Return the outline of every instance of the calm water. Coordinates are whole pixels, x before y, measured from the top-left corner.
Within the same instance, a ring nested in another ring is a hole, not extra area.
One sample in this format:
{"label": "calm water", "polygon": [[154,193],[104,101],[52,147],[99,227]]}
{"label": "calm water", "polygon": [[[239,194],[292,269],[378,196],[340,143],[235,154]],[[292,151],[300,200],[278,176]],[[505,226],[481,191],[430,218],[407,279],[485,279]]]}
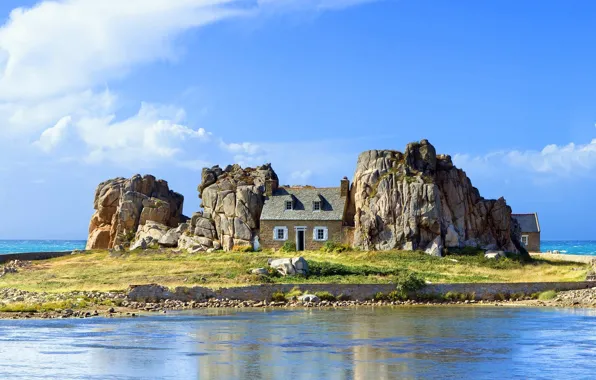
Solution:
{"label": "calm water", "polygon": [[76,249],[84,249],[86,244],[86,240],[0,240],[0,254],[27,252],[47,252],[68,251]]}
{"label": "calm water", "polygon": [[587,310],[512,308],[423,307],[332,310],[255,311],[222,310],[190,314],[170,314],[133,319],[37,320],[0,320],[0,378],[47,379],[272,379],[382,379],[405,378],[443,379],[512,378],[593,378],[596,367],[596,312]]}

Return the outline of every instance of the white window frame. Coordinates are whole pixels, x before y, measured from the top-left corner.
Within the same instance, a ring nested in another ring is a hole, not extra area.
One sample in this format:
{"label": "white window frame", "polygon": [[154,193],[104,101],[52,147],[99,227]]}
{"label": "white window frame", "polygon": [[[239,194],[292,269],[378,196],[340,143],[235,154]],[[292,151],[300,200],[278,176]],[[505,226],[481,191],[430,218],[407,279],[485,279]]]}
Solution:
{"label": "white window frame", "polygon": [[[284,210],[286,211],[293,210],[293,201],[289,200],[288,200],[284,202]],[[290,208],[288,208],[288,203],[290,206]]]}
{"label": "white window frame", "polygon": [[521,238],[521,242],[524,247],[527,246],[528,246],[529,239],[529,235],[522,235]]}
{"label": "white window frame", "polygon": [[[316,241],[327,241],[328,239],[328,228],[324,226],[315,226],[313,230],[313,240]],[[323,230],[323,239],[319,239],[318,234],[319,231]]]}
{"label": "white window frame", "polygon": [[[275,226],[273,230],[273,240],[276,241],[286,241],[288,238],[288,228],[284,226]],[[280,239],[279,236],[279,231],[283,231],[283,239]]]}
{"label": "white window frame", "polygon": [[[314,212],[318,212],[322,210],[322,201],[313,201],[313,210]],[[315,205],[318,205],[318,209],[315,208]]]}

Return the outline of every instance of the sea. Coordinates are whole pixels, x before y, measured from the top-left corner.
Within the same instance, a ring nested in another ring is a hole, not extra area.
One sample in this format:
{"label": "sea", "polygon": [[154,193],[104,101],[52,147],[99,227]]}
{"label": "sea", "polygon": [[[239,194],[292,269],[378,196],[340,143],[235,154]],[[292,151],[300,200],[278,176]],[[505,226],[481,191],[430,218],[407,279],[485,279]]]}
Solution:
{"label": "sea", "polygon": [[84,240],[0,240],[0,254],[31,252],[50,252],[71,251],[76,249],[80,250],[85,249],[86,241]]}
{"label": "sea", "polygon": [[[0,254],[28,252],[42,252],[71,251],[77,249],[81,250],[85,248],[86,240],[0,240]],[[559,241],[542,241],[541,246],[542,252],[552,251],[556,250],[563,254],[592,255],[596,255],[596,241],[586,240],[561,240]]]}
{"label": "sea", "polygon": [[102,318],[35,320],[0,320],[0,379],[118,379],[122,380],[153,379],[293,379],[297,380],[333,379],[593,379],[596,372],[596,310],[516,307],[462,306],[420,306],[416,307],[375,307],[324,309],[256,310],[220,309],[145,315],[135,318]]}

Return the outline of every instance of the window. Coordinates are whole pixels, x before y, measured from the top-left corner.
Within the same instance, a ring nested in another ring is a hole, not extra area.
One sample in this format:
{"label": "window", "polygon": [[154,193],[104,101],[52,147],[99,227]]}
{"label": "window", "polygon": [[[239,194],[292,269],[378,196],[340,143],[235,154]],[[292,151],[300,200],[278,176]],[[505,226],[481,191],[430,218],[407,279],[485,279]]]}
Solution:
{"label": "window", "polygon": [[328,238],[328,231],[327,227],[315,227],[313,231],[313,240],[318,241],[326,241]]}
{"label": "window", "polygon": [[323,240],[324,238],[324,230],[322,229],[318,229],[317,232],[317,240]]}
{"label": "window", "polygon": [[291,201],[286,201],[285,204],[285,210],[292,210],[293,208],[293,202]]}
{"label": "window", "polygon": [[527,246],[528,244],[528,235],[522,235],[521,240],[521,242],[523,246]]}
{"label": "window", "polygon": [[287,239],[288,235],[287,228],[288,227],[275,227],[273,231],[273,240],[282,241],[288,240]]}
{"label": "window", "polygon": [[321,209],[321,201],[314,201],[313,204],[313,211],[320,211]]}

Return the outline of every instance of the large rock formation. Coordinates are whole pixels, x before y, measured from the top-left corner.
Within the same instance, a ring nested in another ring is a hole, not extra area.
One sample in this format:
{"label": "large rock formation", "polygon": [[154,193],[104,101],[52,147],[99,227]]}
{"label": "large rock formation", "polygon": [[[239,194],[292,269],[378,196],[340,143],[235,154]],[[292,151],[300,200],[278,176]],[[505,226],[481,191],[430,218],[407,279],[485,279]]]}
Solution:
{"label": "large rock formation", "polygon": [[354,216],[355,231],[353,244],[364,249],[384,249],[426,250],[428,254],[440,255],[444,248],[474,246],[486,249],[500,249],[513,252],[518,252],[519,227],[511,217],[511,210],[503,198],[496,200],[487,200],[481,197],[464,172],[453,165],[450,156],[436,154],[435,149],[428,141],[424,140],[419,143],[408,144],[404,153],[390,150],[373,150],[364,152],[359,156],[351,193],[351,212]]}
{"label": "large rock formation", "polygon": [[86,249],[102,249],[111,248],[121,243],[132,240],[139,227],[144,225],[148,221],[153,221],[169,227],[177,227],[179,223],[186,219],[182,214],[183,203],[184,199],[182,195],[170,190],[166,181],[157,179],[153,176],[149,175],[144,176],[136,175],[129,179],[117,178],[100,183],[96,190],[94,202],[95,212],[92,217],[89,228],[89,234]]}
{"label": "large rock formation", "polygon": [[[191,220],[191,232],[196,236],[214,241],[213,246],[220,246],[225,250],[231,250],[233,246],[252,245],[259,232],[259,222],[264,200],[265,181],[270,180],[277,180],[277,176],[269,164],[253,168],[244,168],[235,164],[222,169],[218,166],[203,169],[201,183],[198,188],[202,202],[203,212],[194,214]],[[201,242],[207,248],[206,239]]]}

